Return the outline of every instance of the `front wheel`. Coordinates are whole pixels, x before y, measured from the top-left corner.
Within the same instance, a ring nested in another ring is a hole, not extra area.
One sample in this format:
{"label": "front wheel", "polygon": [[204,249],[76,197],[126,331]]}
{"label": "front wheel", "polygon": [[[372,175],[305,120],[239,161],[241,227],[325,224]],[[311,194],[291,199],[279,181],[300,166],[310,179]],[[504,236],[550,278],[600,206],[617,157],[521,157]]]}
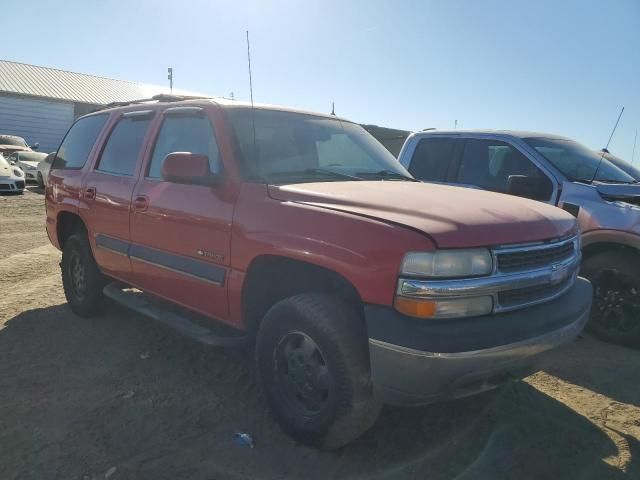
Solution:
{"label": "front wheel", "polygon": [[44,181],[42,175],[42,173],[38,172],[37,177],[37,184],[39,188],[44,188]]}
{"label": "front wheel", "polygon": [[92,254],[87,235],[83,233],[73,235],[66,240],[63,250],[61,266],[64,293],[72,311],[80,316],[89,317],[102,313],[108,306],[109,300],[103,293],[104,286],[108,283],[108,279],[100,272]]}
{"label": "front wheel", "polygon": [[623,251],[607,251],[590,256],[583,263],[581,274],[592,282],[594,294],[591,316],[586,329],[595,336],[606,341],[622,345],[640,345],[640,259],[635,254]]}
{"label": "front wheel", "polygon": [[338,448],[354,440],[371,427],[379,415],[380,405],[374,397],[370,376],[366,331],[362,321],[352,307],[337,298],[323,294],[303,294],[280,301],[268,311],[259,329],[256,345],[256,357],[259,380],[273,414],[284,430],[302,442],[328,450]]}

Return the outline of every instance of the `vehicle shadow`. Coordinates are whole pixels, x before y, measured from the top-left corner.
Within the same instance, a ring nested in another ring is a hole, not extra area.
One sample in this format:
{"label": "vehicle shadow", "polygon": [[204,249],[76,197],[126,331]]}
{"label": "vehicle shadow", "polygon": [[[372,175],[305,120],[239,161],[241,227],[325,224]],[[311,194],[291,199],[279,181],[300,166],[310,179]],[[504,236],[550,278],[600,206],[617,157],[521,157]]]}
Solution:
{"label": "vehicle shadow", "polygon": [[[620,402],[640,406],[640,382],[638,382],[638,373],[640,369],[640,350],[615,345],[600,341],[592,337],[585,335],[577,342],[561,350],[556,351],[545,357],[540,365],[541,369],[570,383],[584,387],[594,392],[602,394]],[[570,355],[565,354],[567,350],[571,351]]]}
{"label": "vehicle shadow", "polygon": [[39,187],[38,185],[28,184],[25,189],[30,192],[38,194],[44,195],[45,191],[44,188]]}
{"label": "vehicle shadow", "polygon": [[[114,479],[241,478],[431,478],[611,479],[624,478],[624,473],[601,460],[617,453],[616,446],[602,430],[579,414],[523,382],[512,383],[498,392],[421,408],[385,408],[378,423],[358,441],[335,452],[322,452],[298,444],[280,431],[269,416],[256,386],[250,351],[213,349],[196,344],[145,318],[119,308],[100,318],[84,319],[71,314],[66,304],[23,312],[7,322],[0,332],[0,457],[4,478],[104,478],[104,473],[116,466]],[[629,439],[633,456],[626,473],[630,479],[638,474],[638,439]],[[253,449],[235,444],[234,433],[249,432],[256,442]]]}

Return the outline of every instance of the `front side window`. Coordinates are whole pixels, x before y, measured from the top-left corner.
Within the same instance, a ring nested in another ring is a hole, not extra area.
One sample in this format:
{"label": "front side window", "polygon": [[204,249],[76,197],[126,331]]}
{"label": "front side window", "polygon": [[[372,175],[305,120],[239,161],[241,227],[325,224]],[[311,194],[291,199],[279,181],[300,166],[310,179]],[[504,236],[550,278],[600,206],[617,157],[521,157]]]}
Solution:
{"label": "front side window", "polygon": [[94,144],[109,116],[108,114],[101,114],[82,118],[75,122],[70,128],[58,150],[52,165],[52,169],[60,169],[64,168],[73,169],[79,169],[83,167],[86,162]]}
{"label": "front side window", "polygon": [[441,182],[445,180],[448,167],[452,159],[455,143],[455,139],[449,138],[423,138],[417,145],[413,156],[409,170],[412,175],[418,179],[426,181]]}
{"label": "front side window", "polygon": [[552,184],[545,174],[525,156],[512,146],[504,142],[493,140],[484,140],[468,139],[465,144],[457,181],[464,184],[475,185],[487,190],[503,193],[508,193],[509,176],[523,176],[535,178],[546,179],[549,183],[547,191],[552,192]]}
{"label": "front side window", "polygon": [[133,175],[144,139],[150,122],[150,117],[138,118],[140,117],[123,117],[118,122],[111,132],[101,155],[96,169],[108,173],[130,176]]}
{"label": "front side window", "polygon": [[317,181],[390,180],[412,179],[409,174],[389,152],[363,128],[350,122],[307,114],[273,110],[236,107],[228,110],[241,153],[243,174],[250,179],[257,179],[271,183],[293,183]]}
{"label": "front side window", "polygon": [[615,165],[600,153],[595,152],[574,141],[562,139],[546,138],[525,138],[524,141],[534,148],[545,158],[572,181],[591,183],[592,180],[613,183],[635,183],[634,178]]}
{"label": "front side window", "polygon": [[155,144],[152,157],[147,176],[151,178],[161,178],[162,165],[167,155],[174,152],[186,152],[205,155],[209,158],[210,171],[217,174],[220,170],[220,156],[219,151],[213,130],[209,121],[203,114],[190,116],[166,116]]}

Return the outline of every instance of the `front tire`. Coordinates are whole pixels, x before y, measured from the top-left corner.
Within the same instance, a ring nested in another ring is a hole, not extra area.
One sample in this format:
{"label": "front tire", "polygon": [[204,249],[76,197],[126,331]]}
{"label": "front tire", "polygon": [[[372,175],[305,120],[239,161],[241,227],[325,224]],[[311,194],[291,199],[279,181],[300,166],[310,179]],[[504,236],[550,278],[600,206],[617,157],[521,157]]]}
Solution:
{"label": "front tire", "polygon": [[37,183],[38,187],[42,189],[45,186],[44,183],[42,175],[40,172],[38,172],[37,177]]}
{"label": "front tire", "polygon": [[108,298],[103,293],[103,289],[109,280],[99,270],[91,251],[89,241],[85,233],[73,235],[66,240],[63,251],[61,264],[63,285],[65,296],[72,311],[80,316],[87,317],[94,316],[104,312],[110,303]]}
{"label": "front tire", "polygon": [[256,345],[256,358],[259,381],[274,416],[284,430],[301,442],[329,450],[338,448],[354,440],[371,427],[379,415],[381,404],[374,398],[370,374],[366,329],[362,321],[352,307],[337,298],[323,294],[303,294],[281,300],[268,311],[259,329]]}
{"label": "front tire", "polygon": [[607,251],[589,256],[583,263],[581,274],[592,282],[594,292],[591,316],[586,328],[591,334],[605,341],[622,345],[640,345],[640,257],[633,253],[622,251]]}

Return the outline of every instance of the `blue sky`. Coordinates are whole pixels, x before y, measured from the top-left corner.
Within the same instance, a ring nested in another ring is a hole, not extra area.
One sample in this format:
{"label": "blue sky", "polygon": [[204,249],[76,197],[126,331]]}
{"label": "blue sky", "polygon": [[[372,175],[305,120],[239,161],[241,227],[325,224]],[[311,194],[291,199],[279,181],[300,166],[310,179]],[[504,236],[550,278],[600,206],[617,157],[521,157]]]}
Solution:
{"label": "blue sky", "polygon": [[[459,128],[507,128],[545,131],[566,135],[597,149],[604,146],[622,105],[626,109],[609,150],[630,161],[635,130],[640,128],[640,0],[523,1],[487,0],[387,1],[241,1],[79,1],[5,0],[2,8],[21,24],[5,30],[0,43],[0,58],[109,77],[158,84],[166,83],[166,67],[174,67],[175,87],[212,94],[248,99],[245,30],[251,31],[254,100],[329,112],[334,100],[337,113],[355,121],[413,130],[429,127],[452,128],[457,118]],[[635,159],[640,162],[640,138]]]}

